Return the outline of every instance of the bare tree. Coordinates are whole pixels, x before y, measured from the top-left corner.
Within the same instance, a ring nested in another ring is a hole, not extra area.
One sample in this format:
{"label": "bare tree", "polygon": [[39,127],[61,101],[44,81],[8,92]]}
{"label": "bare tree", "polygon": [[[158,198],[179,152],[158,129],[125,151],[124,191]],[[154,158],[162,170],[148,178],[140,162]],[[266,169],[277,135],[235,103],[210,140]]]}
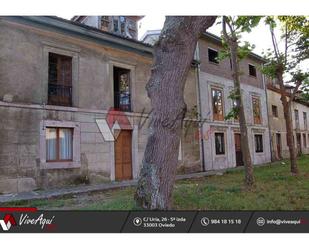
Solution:
{"label": "bare tree", "polygon": [[183,119],[185,115],[187,107],[184,101],[184,89],[186,80],[194,54],[198,38],[208,28],[215,22],[216,17],[210,16],[167,16],[161,34],[158,41],[154,47],[154,62],[151,71],[151,76],[146,86],[147,94],[150,99],[152,109],[148,139],[144,155],[140,177],[135,195],[135,199],[138,206],[145,209],[158,209],[165,210],[171,208],[171,199],[175,178],[178,161],[178,152],[182,128]]}

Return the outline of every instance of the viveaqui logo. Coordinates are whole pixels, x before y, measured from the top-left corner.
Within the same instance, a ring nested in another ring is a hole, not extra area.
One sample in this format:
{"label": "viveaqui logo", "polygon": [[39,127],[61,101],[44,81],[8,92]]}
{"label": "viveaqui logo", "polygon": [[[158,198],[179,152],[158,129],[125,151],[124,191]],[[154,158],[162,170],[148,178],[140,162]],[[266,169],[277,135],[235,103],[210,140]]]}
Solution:
{"label": "viveaqui logo", "polygon": [[0,224],[3,231],[9,231],[12,226],[16,226],[16,222],[14,216],[11,214],[5,214],[4,218],[1,221],[0,219]]}

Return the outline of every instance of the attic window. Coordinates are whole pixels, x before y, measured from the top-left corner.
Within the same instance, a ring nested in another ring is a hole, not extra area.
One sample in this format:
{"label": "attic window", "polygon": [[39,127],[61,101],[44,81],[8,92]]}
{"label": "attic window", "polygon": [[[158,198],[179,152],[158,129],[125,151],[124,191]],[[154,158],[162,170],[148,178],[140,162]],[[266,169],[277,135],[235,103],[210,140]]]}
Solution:
{"label": "attic window", "polygon": [[250,64],[249,65],[249,75],[255,77],[257,76],[256,71],[256,67]]}
{"label": "attic window", "polygon": [[216,63],[214,64],[219,64],[219,62],[217,58],[218,56],[218,51],[214,50],[215,49],[208,48],[208,58],[209,62]]}
{"label": "attic window", "polygon": [[109,24],[110,20],[109,22],[109,17],[107,16],[102,16],[101,19],[101,29],[106,30],[108,29]]}

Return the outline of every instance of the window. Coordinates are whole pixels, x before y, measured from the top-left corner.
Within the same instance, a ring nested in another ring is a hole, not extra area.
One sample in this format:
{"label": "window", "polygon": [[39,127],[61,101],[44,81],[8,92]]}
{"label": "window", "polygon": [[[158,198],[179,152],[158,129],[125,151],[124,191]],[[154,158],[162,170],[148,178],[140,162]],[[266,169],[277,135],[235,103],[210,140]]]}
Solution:
{"label": "window", "polygon": [[110,23],[109,16],[102,16],[101,19],[101,29],[105,31],[108,31],[109,23]]}
{"label": "window", "polygon": [[273,105],[272,106],[272,113],[273,117],[278,117],[278,110],[277,106]]}
{"label": "window", "polygon": [[233,107],[237,113],[236,114],[234,118],[236,121],[239,121],[239,114],[240,100],[238,99],[234,99],[233,102]]}
{"label": "window", "polygon": [[119,32],[119,24],[118,19],[114,18],[113,23],[114,28],[114,32],[117,32],[115,33]]}
{"label": "window", "polygon": [[130,70],[122,68],[116,67],[114,67],[114,108],[123,111],[127,111],[127,112],[131,111],[131,106],[130,85]]}
{"label": "window", "polygon": [[257,76],[256,71],[256,67],[253,65],[249,64],[249,75],[255,77]]}
{"label": "window", "polygon": [[260,103],[260,99],[257,97],[252,97],[252,102],[253,112],[254,124],[261,124],[262,122],[261,116]]}
{"label": "window", "polygon": [[212,94],[212,98],[213,114],[213,119],[216,120],[222,121],[224,120],[223,103],[223,97],[222,90],[217,89],[213,89],[211,90]]}
{"label": "window", "polygon": [[46,130],[46,161],[49,162],[56,161],[54,162],[65,161],[72,161],[73,159],[73,129],[71,128],[61,128],[47,127]]}
{"label": "window", "polygon": [[225,148],[224,133],[215,133],[215,146],[216,154],[219,155],[225,154]]}
{"label": "window", "polygon": [[213,49],[208,48],[208,60],[213,63],[219,64],[219,62],[217,58],[218,56],[218,51],[217,51]]}
{"label": "window", "polygon": [[263,152],[263,139],[262,135],[255,135],[255,152],[259,153],[262,152]]}
{"label": "window", "polygon": [[303,112],[304,125],[304,129],[307,130],[307,113],[305,112]]}
{"label": "window", "polygon": [[295,120],[295,124],[297,129],[299,129],[299,114],[297,109],[294,110]]}
{"label": "window", "polygon": [[306,134],[303,134],[303,145],[305,149],[307,146]]}
{"label": "window", "polygon": [[48,104],[53,105],[72,106],[72,57],[57,54],[53,53],[49,53],[49,57],[48,80]]}

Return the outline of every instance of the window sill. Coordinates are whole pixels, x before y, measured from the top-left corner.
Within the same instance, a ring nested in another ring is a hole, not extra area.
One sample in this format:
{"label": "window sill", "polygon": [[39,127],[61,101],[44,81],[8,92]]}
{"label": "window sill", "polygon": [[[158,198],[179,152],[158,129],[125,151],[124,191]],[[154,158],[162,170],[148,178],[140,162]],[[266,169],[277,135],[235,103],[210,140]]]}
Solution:
{"label": "window sill", "polygon": [[214,62],[210,61],[208,61],[209,64],[219,66],[219,63]]}
{"label": "window sill", "polygon": [[215,154],[215,157],[218,158],[225,158],[226,156],[226,154]]}
{"label": "window sill", "polygon": [[47,169],[68,169],[79,168],[81,167],[81,163],[79,162],[69,161],[65,161],[63,162],[46,162],[42,163],[42,168]]}

